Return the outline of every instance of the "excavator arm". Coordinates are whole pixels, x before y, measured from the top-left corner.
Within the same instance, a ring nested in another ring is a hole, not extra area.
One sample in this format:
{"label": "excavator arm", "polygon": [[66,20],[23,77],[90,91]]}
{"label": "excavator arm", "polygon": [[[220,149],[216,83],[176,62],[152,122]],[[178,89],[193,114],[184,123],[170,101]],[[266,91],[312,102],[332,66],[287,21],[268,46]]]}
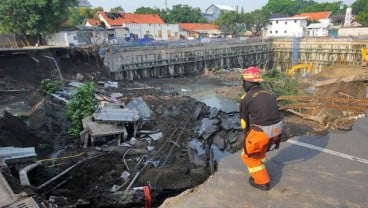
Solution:
{"label": "excavator arm", "polygon": [[362,62],[362,66],[364,67],[368,65],[368,48],[361,48]]}
{"label": "excavator arm", "polygon": [[307,72],[311,72],[312,68],[312,63],[306,63],[302,64],[299,64],[295,65],[287,71],[287,73],[288,75],[293,76],[297,70],[302,69],[304,69],[305,67],[306,71]]}

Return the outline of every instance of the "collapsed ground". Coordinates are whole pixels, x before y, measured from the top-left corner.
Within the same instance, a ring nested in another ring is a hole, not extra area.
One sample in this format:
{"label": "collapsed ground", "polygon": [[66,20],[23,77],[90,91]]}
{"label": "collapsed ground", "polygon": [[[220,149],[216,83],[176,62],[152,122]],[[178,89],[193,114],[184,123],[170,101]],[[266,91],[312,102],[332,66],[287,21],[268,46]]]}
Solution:
{"label": "collapsed ground", "polygon": [[[124,95],[123,100],[127,102],[135,97],[142,96],[152,112],[150,121],[141,129],[152,131],[160,130],[164,134],[164,138],[154,143],[155,152],[147,152],[145,141],[139,141],[134,151],[127,148],[117,147],[113,143],[102,146],[83,148],[79,139],[73,138],[67,134],[69,125],[65,115],[65,106],[62,102],[52,99],[40,91],[39,86],[40,81],[45,78],[56,78],[57,74],[53,69],[52,63],[46,60],[37,63],[28,58],[17,57],[6,60],[1,60],[4,65],[0,73],[3,93],[1,101],[2,105],[21,101],[30,106],[38,106],[35,110],[29,109],[31,113],[18,117],[6,113],[0,120],[0,146],[16,146],[21,147],[32,146],[36,148],[39,160],[49,158],[50,154],[60,150],[58,157],[69,157],[68,159],[58,160],[44,163],[44,168],[33,174],[33,183],[38,184],[54,175],[84,159],[86,160],[71,171],[65,184],[45,190],[34,191],[39,201],[47,201],[52,196],[57,202],[52,205],[65,206],[87,203],[90,207],[142,207],[144,202],[143,194],[139,191],[124,191],[128,186],[121,177],[122,173],[128,169],[132,176],[137,175],[137,179],[131,187],[138,187],[147,185],[152,186],[153,206],[157,206],[167,197],[177,194],[186,189],[194,187],[204,182],[211,174],[213,167],[204,167],[189,162],[188,153],[188,141],[195,136],[195,129],[200,119],[209,115],[209,107],[204,107],[196,118],[195,111],[200,103],[188,96],[181,96],[166,87],[165,83],[170,82],[178,83],[209,82],[219,86],[217,93],[236,100],[241,93],[241,88],[237,86],[223,86],[222,81],[238,81],[239,71],[232,72],[196,75],[188,78],[149,80],[137,82],[119,82],[119,89],[102,89],[107,94],[113,92],[120,92]],[[101,68],[102,64],[89,57],[73,57],[69,60],[61,64],[64,77],[71,80],[75,79],[77,74],[83,75],[81,80],[107,81],[109,77]],[[302,118],[291,113],[284,111],[285,129],[284,139],[295,136],[309,134],[313,135],[326,133],[330,129],[321,127],[321,123]],[[343,97],[348,95],[358,99],[365,99],[367,91],[367,81],[360,80],[355,82],[323,85],[314,92],[316,96],[324,96]],[[318,81],[331,78],[346,76],[347,71],[363,75],[367,71],[359,66],[353,68],[344,65],[331,67],[317,76],[304,78],[300,85],[302,90],[311,83],[311,80]],[[17,165],[1,169],[16,194],[24,191],[17,178],[17,172],[22,165]],[[225,138],[230,137],[241,137],[241,132],[236,130],[226,131],[222,130],[219,135]],[[242,140],[238,139],[235,143],[228,146],[226,150],[230,152],[237,152],[241,147]],[[113,185],[123,185],[118,191],[111,192]],[[7,93],[9,89],[18,91]],[[158,165],[154,163],[160,161]]]}

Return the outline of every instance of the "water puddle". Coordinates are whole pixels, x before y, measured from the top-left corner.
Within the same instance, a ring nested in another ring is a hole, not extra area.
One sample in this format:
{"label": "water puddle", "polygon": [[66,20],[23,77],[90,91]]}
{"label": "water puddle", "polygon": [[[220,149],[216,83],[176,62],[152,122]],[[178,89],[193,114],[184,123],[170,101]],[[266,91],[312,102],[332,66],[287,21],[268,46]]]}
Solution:
{"label": "water puddle", "polygon": [[221,87],[219,86],[214,84],[208,83],[191,83],[184,85],[175,84],[169,83],[171,84],[166,84],[175,91],[184,96],[189,96],[197,100],[198,101],[205,103],[206,105],[210,107],[215,108],[224,112],[229,113],[238,111],[237,105],[235,101],[221,96],[217,94],[216,95],[216,90]]}

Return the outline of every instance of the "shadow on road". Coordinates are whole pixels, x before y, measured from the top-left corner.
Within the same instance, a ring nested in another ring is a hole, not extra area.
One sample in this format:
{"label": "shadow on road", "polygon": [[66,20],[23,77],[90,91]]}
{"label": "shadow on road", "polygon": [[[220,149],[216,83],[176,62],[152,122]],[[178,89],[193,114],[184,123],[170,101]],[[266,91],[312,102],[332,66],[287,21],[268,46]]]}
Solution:
{"label": "shadow on road", "polygon": [[[266,163],[266,165],[271,178],[271,186],[272,188],[277,185],[280,181],[282,177],[283,173],[283,169],[287,166],[295,165],[301,163],[302,163],[315,157],[322,152],[305,147],[294,144],[291,144],[286,141],[282,143],[279,152],[273,153],[274,155],[269,156],[270,159]],[[324,149],[327,145],[331,136],[327,135],[322,137],[301,136],[290,138],[294,141],[305,143],[317,146]],[[282,146],[288,146],[283,148]]]}

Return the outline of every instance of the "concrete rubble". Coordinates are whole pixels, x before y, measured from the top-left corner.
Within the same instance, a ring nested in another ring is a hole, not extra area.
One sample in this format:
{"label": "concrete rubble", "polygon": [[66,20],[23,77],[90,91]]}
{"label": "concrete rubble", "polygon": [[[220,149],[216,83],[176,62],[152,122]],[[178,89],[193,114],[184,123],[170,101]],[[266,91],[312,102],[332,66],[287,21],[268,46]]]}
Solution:
{"label": "concrete rubble", "polygon": [[25,162],[29,161],[33,161],[35,160],[37,155],[34,147],[21,148],[17,147],[0,147],[0,160],[4,161],[5,162],[10,163],[18,161],[18,162],[21,161]]}
{"label": "concrete rubble", "polygon": [[[189,160],[195,164],[203,167],[207,166],[211,167],[211,172],[214,172],[220,159],[230,154],[232,154],[226,150],[231,148],[231,145],[237,141],[239,137],[235,136],[229,138],[221,136],[222,131],[228,132],[241,130],[239,120],[239,114],[235,108],[226,112],[222,111],[222,104],[219,109],[215,107],[210,108],[206,114],[208,116],[200,120],[194,132],[195,137],[189,142],[187,147],[188,151]],[[203,105],[198,105],[196,108],[203,110],[203,108],[199,107]],[[198,112],[194,113],[198,115]],[[210,137],[212,139],[209,141]]]}

